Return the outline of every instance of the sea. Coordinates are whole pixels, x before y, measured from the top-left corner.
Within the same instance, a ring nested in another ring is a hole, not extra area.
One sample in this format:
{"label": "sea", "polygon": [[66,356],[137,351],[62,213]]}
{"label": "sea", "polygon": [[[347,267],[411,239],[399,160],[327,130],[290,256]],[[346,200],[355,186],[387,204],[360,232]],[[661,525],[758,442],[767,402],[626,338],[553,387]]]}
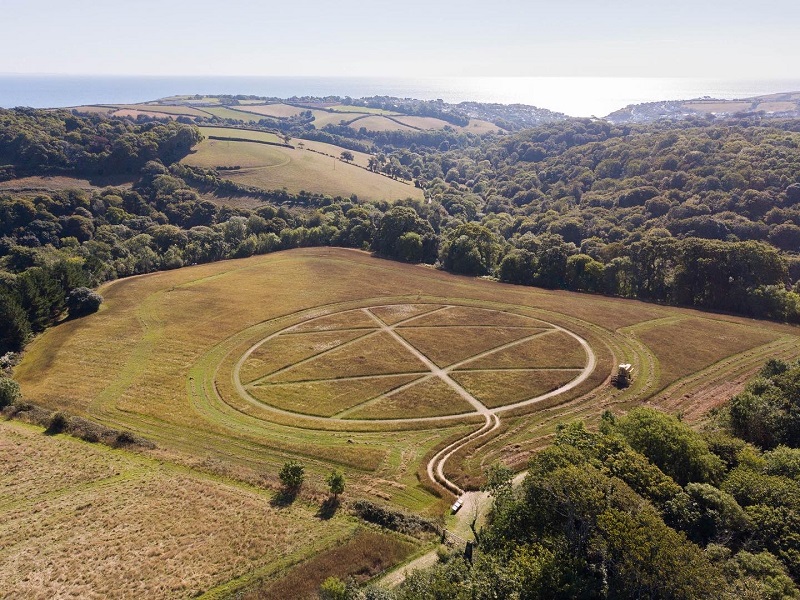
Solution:
{"label": "sea", "polygon": [[443,77],[439,78],[337,77],[125,76],[33,75],[0,74],[0,107],[8,108],[22,106],[38,108],[65,107],[93,104],[137,103],[175,95],[194,94],[241,94],[283,98],[310,96],[337,96],[358,98],[377,95],[428,100],[440,99],[450,103],[469,101],[506,104],[521,103],[580,117],[601,117],[631,104],[667,100],[684,100],[705,97],[724,99],[735,99],[782,92],[800,91],[800,79],[741,79],[578,77]]}

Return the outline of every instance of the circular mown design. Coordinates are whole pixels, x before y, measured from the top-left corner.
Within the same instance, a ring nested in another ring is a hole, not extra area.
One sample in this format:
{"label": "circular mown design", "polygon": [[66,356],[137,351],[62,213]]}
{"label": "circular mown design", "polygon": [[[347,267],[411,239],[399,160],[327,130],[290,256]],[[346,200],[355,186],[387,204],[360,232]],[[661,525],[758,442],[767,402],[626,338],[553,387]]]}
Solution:
{"label": "circular mown design", "polygon": [[277,411],[326,419],[359,421],[437,419],[468,414],[491,414],[557,395],[580,384],[594,370],[594,355],[585,340],[558,326],[514,312],[454,304],[386,304],[346,310],[311,318],[273,333],[248,349],[235,365],[233,376],[237,394],[251,404]]}

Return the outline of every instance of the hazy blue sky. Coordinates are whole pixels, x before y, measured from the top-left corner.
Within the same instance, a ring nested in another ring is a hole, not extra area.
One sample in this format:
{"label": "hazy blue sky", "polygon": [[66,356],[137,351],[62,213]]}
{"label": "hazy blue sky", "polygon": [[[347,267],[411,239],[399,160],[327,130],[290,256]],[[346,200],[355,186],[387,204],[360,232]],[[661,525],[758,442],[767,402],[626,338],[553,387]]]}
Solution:
{"label": "hazy blue sky", "polygon": [[524,76],[550,75],[573,76],[681,76],[743,78],[797,77],[800,73],[800,47],[797,30],[800,25],[800,0],[558,0],[495,0],[489,3],[472,0],[415,0],[387,2],[380,0],[294,0],[250,2],[242,0],[137,0],[100,2],[83,0],[1,0],[0,73],[247,75]]}

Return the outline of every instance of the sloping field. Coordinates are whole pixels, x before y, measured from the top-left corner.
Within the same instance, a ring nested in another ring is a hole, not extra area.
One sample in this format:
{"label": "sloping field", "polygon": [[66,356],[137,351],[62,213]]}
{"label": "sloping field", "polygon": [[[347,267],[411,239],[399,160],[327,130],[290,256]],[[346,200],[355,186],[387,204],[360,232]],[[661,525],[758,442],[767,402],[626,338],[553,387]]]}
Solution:
{"label": "sloping field", "polygon": [[211,107],[203,107],[204,115],[207,117],[211,115],[224,119],[231,119],[254,123],[259,121],[265,116],[263,115],[257,114],[223,106],[213,106]]}
{"label": "sloping field", "polygon": [[264,116],[276,118],[287,118],[296,116],[308,109],[298,107],[284,104],[252,104],[244,106],[239,106],[238,109],[244,112],[249,112]]}
{"label": "sloping field", "polygon": [[313,125],[318,129],[323,129],[327,124],[339,125],[343,122],[348,123],[356,119],[365,118],[369,116],[367,113],[333,112],[324,111],[314,109],[312,113],[314,117]]}
{"label": "sloping field", "polygon": [[342,147],[326,143],[298,138],[292,138],[289,143],[299,149],[304,149],[314,151],[332,158],[340,158],[342,152],[346,150],[352,153],[354,157],[353,163],[364,168],[368,167],[370,155],[365,153],[352,150],[348,150]]}
{"label": "sloping field", "polygon": [[422,129],[440,129],[449,124],[448,122],[440,119],[431,117],[409,116],[396,116],[395,120],[411,127]]}
{"label": "sloping field", "polygon": [[[372,172],[353,164],[345,163],[336,157],[328,156],[307,149],[278,147],[255,143],[205,139],[182,161],[186,164],[208,168],[241,166],[241,170],[227,171],[224,176],[236,182],[265,189],[277,189],[284,188],[293,193],[304,191],[347,197],[355,193],[359,198],[375,200],[391,200],[422,197],[422,190],[413,186]],[[237,134],[239,130],[231,130]]]}
{"label": "sloping field", "polygon": [[125,109],[119,109],[111,113],[110,116],[117,117],[126,117],[135,118],[142,116],[157,118],[166,118],[175,119],[182,115],[160,112],[156,112],[143,110]]}
{"label": "sloping field", "polygon": [[471,119],[467,126],[460,128],[465,131],[477,134],[492,133],[503,130],[493,123],[486,121],[475,119]]}
{"label": "sloping field", "polygon": [[[28,401],[134,430],[181,460],[204,460],[244,473],[275,472],[287,457],[300,458],[313,478],[325,475],[334,464],[345,469],[354,494],[373,495],[417,510],[434,504],[418,474],[439,443],[474,432],[495,409],[504,426],[448,461],[447,474],[474,473],[500,458],[513,465],[542,444],[564,418],[596,419],[605,408],[623,409],[649,400],[666,406],[709,379],[755,371],[774,348],[787,357],[800,355],[800,329],[766,322],[573,293],[546,291],[454,276],[431,269],[376,259],[357,251],[320,247],[197,266],[113,282],[99,289],[105,300],[99,313],[52,328],[32,342],[15,374]],[[615,363],[633,363],[634,384],[623,392],[607,385]],[[446,356],[450,345],[462,348],[458,363],[440,367],[432,358]],[[530,338],[516,338],[515,327],[532,333]],[[421,337],[403,336],[413,330],[424,332]],[[431,330],[443,332],[438,346]],[[653,396],[671,380],[671,387]],[[518,354],[510,351],[520,341]]]}
{"label": "sloping field", "polygon": [[276,144],[284,144],[284,141],[274,133],[253,130],[221,127],[199,127],[202,134],[206,137],[211,136],[244,139],[265,142]]}
{"label": "sloping field", "polygon": [[203,110],[186,106],[164,105],[153,103],[147,103],[145,104],[133,104],[115,105],[117,109],[123,109],[167,114],[179,116],[181,115],[195,117],[206,117],[209,115]]}
{"label": "sloping field", "polygon": [[252,575],[270,575],[299,560],[335,546],[351,537],[359,525],[353,519],[340,515],[324,522],[315,516],[317,507],[300,502],[281,508],[271,505],[272,494],[249,486],[238,485],[146,457],[61,436],[44,436],[40,428],[0,421],[0,509],[3,513],[0,529],[0,588],[5,598],[188,598],[240,578],[243,585]]}
{"label": "sloping field", "polygon": [[407,126],[388,118],[377,115],[375,116],[368,116],[352,121],[349,125],[352,129],[359,130],[363,128],[369,131],[381,132],[384,131],[415,131],[414,127]]}
{"label": "sloping field", "polygon": [[348,105],[335,105],[328,108],[337,112],[350,113],[373,114],[380,115],[398,115],[402,113],[376,108]]}

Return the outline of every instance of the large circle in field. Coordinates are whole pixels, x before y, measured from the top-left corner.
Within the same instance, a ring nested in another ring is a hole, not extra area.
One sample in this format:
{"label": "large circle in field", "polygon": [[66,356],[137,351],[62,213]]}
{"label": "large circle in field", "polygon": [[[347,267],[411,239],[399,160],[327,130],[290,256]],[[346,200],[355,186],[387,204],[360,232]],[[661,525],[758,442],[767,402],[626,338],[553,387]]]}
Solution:
{"label": "large circle in field", "polygon": [[589,376],[595,365],[594,355],[585,340],[562,327],[516,312],[454,304],[408,304],[372,305],[314,317],[278,331],[255,344],[240,358],[233,372],[238,393],[251,403],[282,412],[328,419],[361,421],[434,419],[507,410],[559,394],[578,385]]}

